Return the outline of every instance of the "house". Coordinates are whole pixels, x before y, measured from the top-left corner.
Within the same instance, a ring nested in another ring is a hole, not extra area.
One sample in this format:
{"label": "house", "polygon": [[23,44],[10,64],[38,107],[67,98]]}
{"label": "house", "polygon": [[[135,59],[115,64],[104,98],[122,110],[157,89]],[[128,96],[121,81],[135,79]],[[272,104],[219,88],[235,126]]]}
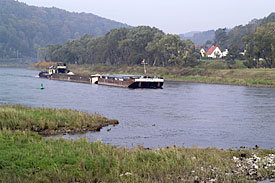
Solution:
{"label": "house", "polygon": [[221,50],[216,46],[212,46],[206,53],[207,57],[212,58],[222,58],[223,55],[222,54]]}
{"label": "house", "polygon": [[206,50],[203,48],[201,48],[200,53],[202,57],[205,57],[206,55]]}
{"label": "house", "polygon": [[196,50],[197,49],[200,49],[200,45],[195,45]]}
{"label": "house", "polygon": [[217,58],[221,58],[226,57],[229,52],[228,49],[226,49],[222,52],[219,48],[220,47],[215,46],[211,46],[207,52],[204,48],[201,48],[200,53],[202,57]]}
{"label": "house", "polygon": [[222,57],[226,57],[229,52],[228,49],[225,49],[222,53]]}

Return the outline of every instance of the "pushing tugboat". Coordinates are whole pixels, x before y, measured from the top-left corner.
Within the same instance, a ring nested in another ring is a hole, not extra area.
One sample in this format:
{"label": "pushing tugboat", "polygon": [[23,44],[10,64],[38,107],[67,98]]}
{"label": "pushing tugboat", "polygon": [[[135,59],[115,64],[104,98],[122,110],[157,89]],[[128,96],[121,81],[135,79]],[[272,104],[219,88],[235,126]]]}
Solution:
{"label": "pushing tugboat", "polygon": [[152,88],[156,89],[158,88],[162,88],[164,82],[164,78],[159,78],[155,76],[153,77],[148,76],[128,75],[108,75],[110,74],[103,75],[95,74],[97,75],[87,74],[82,74],[70,72],[67,68],[66,64],[62,63],[57,63],[56,66],[50,66],[48,70],[49,71],[42,71],[39,73],[39,77],[42,78],[57,80],[76,82],[95,84],[121,87],[136,88]]}

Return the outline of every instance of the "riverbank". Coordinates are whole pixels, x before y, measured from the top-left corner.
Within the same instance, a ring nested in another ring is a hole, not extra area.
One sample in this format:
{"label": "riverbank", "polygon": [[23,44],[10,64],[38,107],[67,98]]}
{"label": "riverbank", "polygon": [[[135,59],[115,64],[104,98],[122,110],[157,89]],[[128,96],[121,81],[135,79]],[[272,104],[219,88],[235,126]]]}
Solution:
{"label": "riverbank", "polygon": [[115,182],[210,182],[253,182],[253,180],[262,180],[275,178],[275,150],[264,150],[257,147],[254,149],[226,149],[207,148],[203,149],[195,147],[191,148],[175,147],[177,146],[153,149],[138,147],[130,149],[123,147],[116,147],[98,142],[89,143],[84,137],[75,141],[62,139],[55,139],[47,140],[40,135],[44,128],[55,132],[60,127],[64,127],[73,131],[73,129],[81,129],[90,125],[97,124],[99,120],[108,121],[105,117],[90,115],[76,111],[25,107],[19,105],[15,106],[0,106],[0,182]]}
{"label": "riverbank", "polygon": [[36,58],[16,58],[6,59],[0,58],[0,67],[5,67],[22,68],[26,68],[30,67],[35,64],[36,60],[37,62]]}
{"label": "riverbank", "polygon": [[[160,76],[166,80],[174,81],[197,82],[205,83],[222,84],[237,85],[244,86],[267,87],[275,87],[275,69],[266,69],[262,68],[256,69],[247,69],[242,66],[242,62],[238,61],[235,66],[231,67],[233,68],[228,70],[226,64],[221,61],[208,61],[208,63],[197,68],[166,67],[159,67],[147,66],[147,75],[155,76]],[[106,73],[113,74],[125,74],[144,75],[144,70],[143,66],[124,66],[96,65],[80,65],[70,64],[69,69],[73,72],[77,73],[106,74]],[[36,64],[34,68],[41,70],[46,69],[44,68],[52,63],[45,63],[41,62]]]}
{"label": "riverbank", "polygon": [[0,104],[0,129],[17,130],[27,130],[31,131],[36,132],[42,135],[54,135],[66,133],[83,133],[89,131],[99,131],[102,127],[110,125],[114,125],[118,124],[118,120],[111,120],[101,115],[97,114],[90,115],[90,114],[72,110],[68,109],[61,109],[39,108],[35,108],[27,107],[19,105],[9,105],[1,106]]}
{"label": "riverbank", "polygon": [[[221,84],[240,85],[245,86],[268,87],[275,87],[275,69],[247,69],[243,68],[231,69],[226,69],[222,67],[218,68],[208,67],[194,68],[158,67],[147,67],[147,75],[155,75],[162,76],[165,80],[178,81],[195,82],[210,83]],[[91,65],[79,66],[73,65],[69,65],[69,67],[73,72],[86,73],[106,73],[127,74],[131,74],[144,75],[142,66],[137,66],[133,67],[127,66],[117,67],[113,66]]]}
{"label": "riverbank", "polygon": [[203,149],[198,148],[170,147],[158,149],[148,149],[141,147],[130,149],[122,147],[115,147],[98,142],[91,143],[84,139],[79,139],[75,141],[61,139],[55,140],[47,140],[36,133],[28,131],[20,131],[0,130],[0,181],[3,182],[101,182],[205,182],[253,182],[253,180],[261,180],[275,178],[275,150],[262,150],[258,149],[252,150],[227,150],[211,148]]}

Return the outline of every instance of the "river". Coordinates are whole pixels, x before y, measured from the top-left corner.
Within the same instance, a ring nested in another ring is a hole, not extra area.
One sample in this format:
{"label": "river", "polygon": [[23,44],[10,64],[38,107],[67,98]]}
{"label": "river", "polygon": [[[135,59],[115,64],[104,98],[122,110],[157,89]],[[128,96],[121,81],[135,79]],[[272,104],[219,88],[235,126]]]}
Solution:
{"label": "river", "polygon": [[[165,82],[163,89],[133,89],[85,84],[41,79],[37,77],[39,71],[34,71],[16,68],[0,68],[0,104],[20,104],[35,107],[68,108],[90,113],[100,113],[107,117],[119,120],[120,124],[115,127],[111,126],[103,128],[100,132],[90,132],[80,135],[65,135],[64,137],[74,139],[85,136],[91,141],[99,140],[111,145],[132,147],[139,145],[153,148],[169,146],[175,145],[189,147],[195,146],[204,147],[231,148],[238,148],[242,146],[250,148],[257,145],[261,148],[271,149],[275,149],[275,88],[263,88],[239,86],[207,84],[182,82]],[[40,83],[43,83],[45,90],[40,90]]]}

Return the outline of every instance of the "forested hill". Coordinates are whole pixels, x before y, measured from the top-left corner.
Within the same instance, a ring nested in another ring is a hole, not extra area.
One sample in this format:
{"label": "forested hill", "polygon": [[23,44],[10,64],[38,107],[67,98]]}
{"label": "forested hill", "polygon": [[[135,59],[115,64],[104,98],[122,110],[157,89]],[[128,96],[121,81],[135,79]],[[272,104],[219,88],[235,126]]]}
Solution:
{"label": "forested hill", "polygon": [[36,57],[38,47],[39,48],[51,44],[63,43],[71,39],[79,38],[85,34],[90,34],[94,36],[104,35],[112,29],[124,27],[129,27],[128,25],[102,18],[93,14],[81,13],[73,13],[63,10],[55,8],[47,8],[31,6],[12,0],[0,0],[0,58],[32,57]]}
{"label": "forested hill", "polygon": [[240,50],[244,50],[245,48],[244,41],[243,43],[243,38],[250,35],[255,32],[258,28],[272,22],[275,22],[275,13],[271,13],[270,15],[262,19],[255,19],[251,20],[248,24],[244,25],[235,26],[234,28],[229,31],[226,29],[220,29],[216,30],[215,35],[214,44],[218,46],[223,49],[234,47],[238,48]]}
{"label": "forested hill", "polygon": [[209,30],[207,31],[199,32],[195,32],[190,36],[188,36],[188,33],[184,34],[180,34],[181,39],[183,39],[184,40],[189,39],[194,42],[195,45],[199,45],[201,46],[205,44],[207,40],[213,41],[215,36],[215,30]]}
{"label": "forested hill", "polygon": [[237,46],[241,50],[245,49],[244,48],[244,44],[242,40],[243,36],[247,36],[256,31],[257,28],[271,22],[275,22],[275,13],[271,13],[270,15],[264,18],[260,19],[255,19],[251,20],[248,24],[244,25],[238,25],[231,29],[224,28],[220,28],[215,31],[216,30],[211,30],[200,32],[193,32],[182,34],[180,34],[181,39],[185,40],[189,39],[194,42],[195,46],[196,45],[204,46],[207,41],[211,41],[211,43],[218,46],[223,49],[229,48],[233,46],[231,45]]}

